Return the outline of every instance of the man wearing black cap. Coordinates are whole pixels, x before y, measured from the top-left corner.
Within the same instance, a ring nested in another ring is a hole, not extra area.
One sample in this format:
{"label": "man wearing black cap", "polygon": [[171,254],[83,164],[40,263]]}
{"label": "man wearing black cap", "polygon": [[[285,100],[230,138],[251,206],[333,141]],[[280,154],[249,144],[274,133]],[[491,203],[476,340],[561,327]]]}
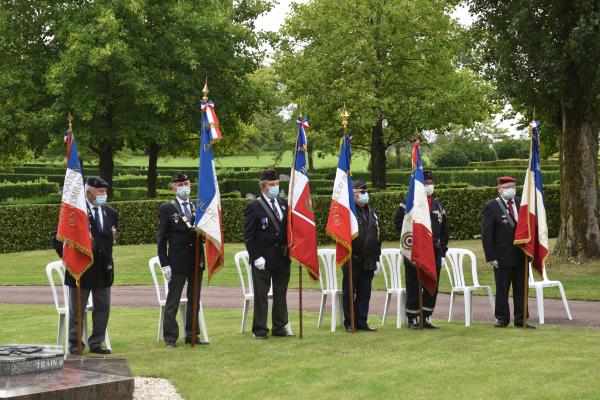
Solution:
{"label": "man wearing black cap", "polygon": [[520,248],[513,245],[516,226],[519,217],[518,212],[521,198],[516,196],[516,179],[507,176],[497,178],[498,184],[497,188],[499,196],[486,204],[483,212],[482,225],[482,240],[486,261],[491,263],[494,269],[494,275],[496,283],[496,298],[495,307],[496,327],[501,328],[506,327],[510,322],[510,314],[508,296],[511,285],[513,289],[514,319],[515,326],[523,327],[524,301],[524,254]]}
{"label": "man wearing black cap", "polygon": [[[172,179],[171,187],[176,196],[175,200],[160,205],[160,216],[157,234],[157,241],[158,255],[163,273],[168,283],[168,288],[163,325],[163,334],[166,346],[170,348],[175,348],[179,333],[179,327],[176,318],[184,285],[187,280],[187,304],[185,326],[185,343],[191,343],[193,339],[195,344],[208,344],[198,339],[199,329],[198,323],[193,334],[191,330],[194,304],[194,286],[196,247],[196,241],[194,227],[194,205],[189,198],[191,190],[190,179],[182,173],[176,173]],[[204,266],[203,246],[200,242],[200,269],[197,282],[199,290],[201,286]],[[198,310],[200,296],[198,297]]]}
{"label": "man wearing black cap", "polygon": [[[424,316],[423,327],[427,329],[436,329],[431,320],[431,315],[433,314],[437,298],[442,259],[445,255],[448,247],[447,215],[442,205],[437,197],[433,196],[434,188],[434,178],[432,172],[428,170],[423,170],[424,181],[430,213],[432,236],[438,280],[437,281],[435,292],[431,294],[424,288],[422,288],[423,306],[423,314]],[[411,329],[419,329],[419,283],[416,268],[405,256],[404,260],[405,266],[405,275],[407,299],[406,306],[406,313],[408,320],[408,327]],[[394,223],[398,233],[402,232],[405,210],[405,203],[401,203],[396,212]]]}
{"label": "man wearing black cap", "polygon": [[[355,329],[365,331],[373,332],[377,330],[369,326],[367,322],[372,282],[379,258],[381,254],[381,238],[378,218],[374,209],[368,205],[369,199],[368,188],[366,182],[360,178],[352,182],[359,231],[358,235],[352,242],[352,273],[353,293]],[[351,331],[351,324],[348,265],[344,265],[342,269],[343,273],[343,280],[342,284],[343,296],[344,324],[347,331]]]}
{"label": "man wearing black cap", "polygon": [[[118,215],[117,211],[106,205],[107,195],[109,184],[98,176],[90,176],[87,180],[85,185],[88,215],[93,247],[93,264],[81,277],[80,281],[81,307],[81,315],[84,315],[88,298],[91,294],[94,306],[92,312],[92,333],[88,340],[90,352],[101,354],[110,354],[111,350],[101,347],[104,340],[110,312],[111,287],[114,279],[114,264],[112,256],[113,245],[118,227]],[[77,300],[76,281],[67,270],[65,274],[65,285],[69,287],[69,347],[68,351],[72,354],[77,354]],[[53,244],[58,254],[62,257],[63,243],[54,239]]]}
{"label": "man wearing black cap", "polygon": [[261,195],[256,199],[246,205],[244,225],[244,240],[249,256],[249,262],[252,267],[252,276],[254,291],[254,310],[252,331],[256,339],[266,339],[269,331],[267,325],[268,303],[268,293],[272,283],[273,290],[272,321],[271,331],[273,336],[292,336],[288,326],[288,313],[286,297],[290,276],[290,259],[288,254],[287,231],[287,211],[286,204],[279,196],[279,177],[276,171],[272,169],[266,169],[261,172],[259,184]]}

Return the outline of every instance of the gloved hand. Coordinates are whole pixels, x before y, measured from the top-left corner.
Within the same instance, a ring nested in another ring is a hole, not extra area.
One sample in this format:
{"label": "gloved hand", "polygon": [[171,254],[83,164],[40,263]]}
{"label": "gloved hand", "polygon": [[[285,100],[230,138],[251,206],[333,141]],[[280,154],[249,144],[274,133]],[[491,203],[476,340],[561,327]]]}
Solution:
{"label": "gloved hand", "polygon": [[169,282],[171,279],[172,274],[171,267],[169,266],[164,266],[166,267],[161,267],[161,268],[163,275],[167,282]]}
{"label": "gloved hand", "polygon": [[494,260],[490,262],[495,269],[498,269],[499,267],[498,261],[496,260]]}
{"label": "gloved hand", "polygon": [[254,261],[254,265],[257,269],[262,271],[263,270],[265,269],[266,260],[262,257],[260,257]]}
{"label": "gloved hand", "polygon": [[382,272],[381,271],[382,267],[380,262],[377,262],[376,265],[376,271],[375,269],[374,275],[377,275]]}

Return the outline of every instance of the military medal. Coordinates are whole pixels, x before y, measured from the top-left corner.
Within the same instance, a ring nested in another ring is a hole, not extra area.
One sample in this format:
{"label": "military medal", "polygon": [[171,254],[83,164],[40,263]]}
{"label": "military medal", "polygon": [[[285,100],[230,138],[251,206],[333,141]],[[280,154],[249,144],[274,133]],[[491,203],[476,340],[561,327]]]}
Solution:
{"label": "military medal", "polygon": [[191,229],[192,227],[191,223],[189,221],[185,215],[181,217],[182,221],[186,223],[187,227]]}

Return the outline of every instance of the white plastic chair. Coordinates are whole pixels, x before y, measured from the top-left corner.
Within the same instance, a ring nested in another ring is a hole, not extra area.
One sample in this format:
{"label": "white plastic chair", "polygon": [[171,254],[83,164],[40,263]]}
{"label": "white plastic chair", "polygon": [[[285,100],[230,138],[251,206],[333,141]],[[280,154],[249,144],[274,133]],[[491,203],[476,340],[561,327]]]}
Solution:
{"label": "white plastic chair", "polygon": [[[478,281],[476,259],[474,253],[467,249],[455,248],[451,248],[447,251],[445,259],[442,260],[449,277],[452,288],[450,301],[448,322],[452,322],[452,310],[456,298],[455,293],[464,292],[465,316],[465,325],[469,327],[473,318],[472,309],[472,292],[477,291],[486,290],[488,295],[492,312],[494,315],[494,299],[491,287],[487,285],[480,285]],[[465,255],[469,257],[471,264],[471,270],[473,285],[467,285],[465,279],[463,265]]]}
{"label": "white plastic chair", "polygon": [[[243,333],[245,330],[249,307],[250,307],[250,303],[254,301],[254,294],[251,267],[249,263],[249,255],[247,251],[240,251],[235,254],[234,258],[240,279],[242,291],[243,291],[244,301],[242,313],[242,319],[240,333]],[[272,300],[273,295],[272,288],[272,284],[267,297]]]}
{"label": "white plastic chair", "polygon": [[[68,351],[68,336],[69,304],[69,288],[64,285],[65,271],[62,261],[55,261],[46,265],[46,272],[52,292],[56,310],[58,315],[57,345],[64,341],[64,350]],[[88,347],[88,337],[89,335],[87,319],[87,312],[93,312],[93,302],[91,294],[88,298],[82,322],[82,343]],[[56,274],[62,288],[62,303],[57,290],[57,283],[53,275]],[[107,350],[112,350],[107,327],[105,334],[105,342]]]}
{"label": "white plastic chair", "polygon": [[382,325],[384,325],[386,320],[392,295],[396,295],[397,303],[396,328],[401,329],[401,322],[405,319],[406,309],[406,289],[402,287],[402,273],[401,269],[403,262],[403,258],[400,252],[400,249],[382,249],[379,263],[382,270],[387,291],[384,306]]}
{"label": "white plastic chair", "polygon": [[[318,249],[318,255],[321,260],[320,265],[321,270],[319,276],[319,281],[322,293],[317,327],[320,328],[323,318],[327,297],[331,295],[331,316],[331,331],[335,332],[337,324],[337,317],[339,313],[340,322],[343,322],[342,295],[342,290],[338,288],[336,260],[336,249]],[[325,277],[325,282],[323,282],[323,277]]]}
{"label": "white plastic chair", "polygon": [[[164,298],[162,295],[156,272],[157,267],[162,273],[159,257],[154,257],[149,260],[149,267],[153,280],[160,309],[159,322],[158,326],[157,341],[164,339],[163,330],[164,316],[168,291],[168,281],[163,276]],[[179,313],[181,317],[180,331],[182,336],[185,336],[185,324],[188,298],[182,297],[180,301],[179,309]],[[200,329],[205,342],[209,342],[202,304],[201,300],[199,303],[198,316],[198,322],[200,325]]]}
{"label": "white plastic chair", "polygon": [[546,271],[545,264],[543,270],[543,281],[536,281],[533,274],[532,270],[531,263],[529,263],[529,288],[532,288],[536,290],[536,296],[538,312],[539,322],[540,324],[544,324],[544,297],[543,293],[545,288],[554,287],[558,287],[561,294],[562,299],[568,319],[572,321],[572,316],[570,310],[562,283],[559,281],[555,281],[549,280],[547,276]]}

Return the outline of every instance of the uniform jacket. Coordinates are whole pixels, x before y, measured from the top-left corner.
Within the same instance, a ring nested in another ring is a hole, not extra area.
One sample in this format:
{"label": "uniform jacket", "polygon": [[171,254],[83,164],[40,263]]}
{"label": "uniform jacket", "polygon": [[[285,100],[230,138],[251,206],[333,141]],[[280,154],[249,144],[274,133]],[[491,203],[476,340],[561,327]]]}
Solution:
{"label": "uniform jacket", "polygon": [[246,205],[244,215],[244,240],[249,256],[250,265],[253,266],[256,259],[263,257],[266,262],[265,269],[272,270],[289,267],[290,263],[290,259],[288,254],[287,231],[287,205],[283,200],[278,197],[276,199],[283,214],[282,220],[278,221],[276,215],[274,217],[279,226],[279,233],[274,225],[272,220],[261,204],[265,204],[272,216],[271,204],[265,200],[262,195]]}
{"label": "uniform jacket", "polygon": [[[448,240],[447,215],[440,201],[436,197],[432,196],[432,206],[430,212],[430,216],[433,242],[434,248],[439,251],[440,256],[444,257],[448,248]],[[397,210],[394,219],[394,224],[396,229],[399,233],[401,232],[405,213],[405,200]]]}
{"label": "uniform jacket", "polygon": [[[160,205],[160,214],[157,235],[157,249],[161,267],[170,266],[173,274],[186,274],[188,270],[194,268],[196,253],[196,238],[195,230],[187,225],[183,218],[185,214],[177,200]],[[204,259],[202,241],[200,241],[200,257],[201,269],[204,265]],[[194,203],[189,199],[190,205],[190,211],[195,218],[195,212]],[[193,226],[193,220],[188,223]]]}
{"label": "uniform jacket", "polygon": [[358,223],[359,233],[357,237],[352,242],[352,249],[353,267],[360,267],[365,270],[370,271],[375,271],[377,263],[381,254],[381,237],[378,218],[374,209],[368,205],[362,207],[356,204],[356,214]]}
{"label": "uniform jacket", "polygon": [[[514,221],[515,227],[511,227],[509,220],[508,210],[505,214],[495,198],[486,204],[484,208],[482,222],[482,239],[486,260],[489,262],[497,260],[500,268],[511,268],[523,265],[524,261],[524,255],[521,249],[513,245],[516,226],[516,221]],[[516,196],[514,200],[517,210],[519,210],[521,198]]]}
{"label": "uniform jacket", "polygon": [[[112,255],[113,249],[113,228],[118,230],[118,215],[117,211],[109,206],[105,205],[100,207],[103,215],[103,222],[102,229],[98,228],[92,215],[91,210],[88,210],[88,218],[92,239],[93,253],[94,261],[92,265],[82,276],[80,282],[81,287],[87,289],[104,288],[112,286],[114,279],[114,264]],[[65,273],[65,285],[72,287],[76,287],[76,281],[67,270]],[[57,240],[54,235],[53,241],[53,245],[59,256],[62,258],[63,243]]]}

